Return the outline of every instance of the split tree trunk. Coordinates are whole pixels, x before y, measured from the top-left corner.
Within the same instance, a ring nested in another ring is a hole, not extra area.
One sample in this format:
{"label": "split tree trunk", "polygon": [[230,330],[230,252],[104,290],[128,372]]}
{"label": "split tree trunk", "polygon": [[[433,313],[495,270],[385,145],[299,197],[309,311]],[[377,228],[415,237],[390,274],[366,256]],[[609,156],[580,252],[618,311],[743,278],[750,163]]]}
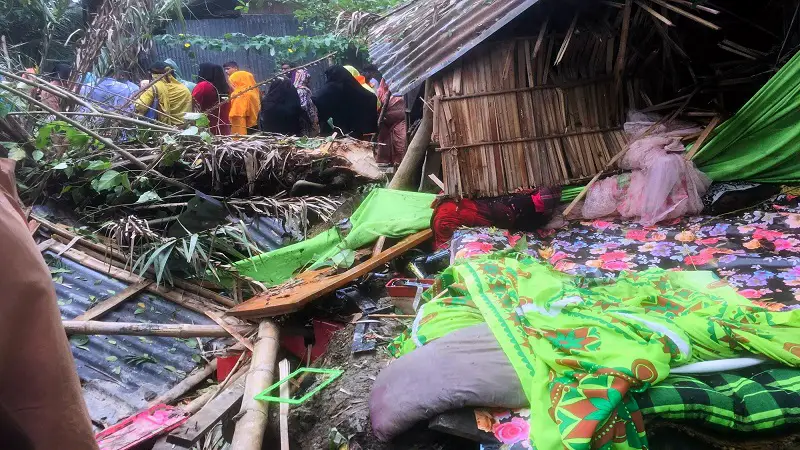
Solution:
{"label": "split tree trunk", "polygon": [[263,320],[259,326],[258,341],[255,345],[250,366],[250,370],[247,375],[240,413],[241,417],[236,425],[231,445],[231,450],[261,450],[268,419],[268,403],[253,398],[273,383],[278,345],[278,329],[271,321]]}
{"label": "split tree trunk", "polygon": [[402,161],[388,187],[391,189],[408,190],[416,188],[414,181],[420,169],[430,143],[433,129],[433,111],[427,106],[431,103],[429,101],[433,96],[433,87],[432,82],[429,78],[425,84],[425,89],[424,100],[429,103],[423,106],[423,115],[419,126],[408,148]]}

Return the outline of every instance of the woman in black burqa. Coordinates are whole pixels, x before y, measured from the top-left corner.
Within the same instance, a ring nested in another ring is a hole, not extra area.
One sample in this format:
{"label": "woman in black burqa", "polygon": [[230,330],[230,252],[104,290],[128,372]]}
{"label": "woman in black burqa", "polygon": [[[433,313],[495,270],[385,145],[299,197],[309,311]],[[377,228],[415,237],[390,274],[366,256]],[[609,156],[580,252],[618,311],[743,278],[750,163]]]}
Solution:
{"label": "woman in black burqa", "polygon": [[376,106],[376,96],[362,87],[354,77],[343,67],[336,65],[326,70],[326,84],[312,98],[314,103],[317,107],[321,132],[329,134],[334,131],[328,122],[332,120],[334,126],[346,134],[361,139],[365,134],[376,133],[378,114]]}
{"label": "woman in black burqa", "polygon": [[291,81],[284,77],[280,77],[271,83],[268,91],[261,102],[261,109],[259,119],[259,126],[262,131],[296,136],[302,134],[302,120],[305,112],[302,108],[297,91]]}

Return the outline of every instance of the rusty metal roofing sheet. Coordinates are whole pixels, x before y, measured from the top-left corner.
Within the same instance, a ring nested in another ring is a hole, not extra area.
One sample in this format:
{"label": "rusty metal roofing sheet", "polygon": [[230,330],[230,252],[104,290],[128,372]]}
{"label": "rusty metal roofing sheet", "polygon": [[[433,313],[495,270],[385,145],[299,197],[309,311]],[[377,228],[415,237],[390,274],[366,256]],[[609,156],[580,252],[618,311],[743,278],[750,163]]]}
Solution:
{"label": "rusty metal roofing sheet", "polygon": [[[71,348],[91,418],[95,423],[112,424],[146,407],[148,401],[175,385],[198,365],[200,349],[196,339],[184,340],[169,337],[107,336],[71,336]],[[94,270],[85,267],[65,257],[59,258],[49,250],[45,255],[51,270],[62,318],[66,320],[73,319],[97,303],[110,297],[126,288],[127,284]],[[155,295],[143,293],[131,298],[96,320],[111,322],[130,322],[214,324],[209,318]],[[146,355],[153,358],[155,362],[137,364],[126,357]],[[203,339],[204,346],[209,349],[209,339]]]}
{"label": "rusty metal roofing sheet", "polygon": [[371,59],[381,70],[394,94],[404,94],[449,65],[536,3],[539,0],[414,0],[395,9],[369,30],[369,50]]}

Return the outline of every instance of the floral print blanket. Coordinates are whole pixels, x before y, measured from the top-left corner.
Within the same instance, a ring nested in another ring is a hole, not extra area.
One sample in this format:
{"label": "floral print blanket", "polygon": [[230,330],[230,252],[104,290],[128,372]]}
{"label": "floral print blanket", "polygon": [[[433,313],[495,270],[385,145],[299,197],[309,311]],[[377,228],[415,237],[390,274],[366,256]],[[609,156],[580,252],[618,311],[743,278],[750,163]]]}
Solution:
{"label": "floral print blanket", "polygon": [[600,220],[571,223],[566,229],[542,231],[534,233],[510,233],[506,230],[483,228],[457,230],[451,242],[451,261],[524,245],[526,254],[551,262],[557,270],[574,275],[614,278],[624,271],[640,271],[654,267],[677,270],[711,270],[755,304],[777,312],[800,307],[800,196],[780,195],[759,209],[722,217],[696,216],[679,219],[649,227],[617,219],[612,221]]}

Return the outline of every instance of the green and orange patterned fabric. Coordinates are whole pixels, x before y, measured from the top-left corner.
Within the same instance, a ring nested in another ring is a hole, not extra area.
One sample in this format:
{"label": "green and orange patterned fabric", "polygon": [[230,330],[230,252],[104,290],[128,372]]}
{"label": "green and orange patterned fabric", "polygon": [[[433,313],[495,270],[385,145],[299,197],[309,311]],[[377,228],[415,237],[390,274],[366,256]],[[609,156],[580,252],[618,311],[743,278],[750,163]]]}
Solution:
{"label": "green and orange patterned fabric", "polygon": [[694,362],[755,354],[792,366],[800,366],[800,309],[776,313],[754,305],[711,272],[650,269],[640,273],[624,272],[616,279],[584,279],[555,271],[550,265],[516,252],[495,253],[459,262],[445,270],[425,296],[411,328],[391,345],[390,350],[397,357],[462,327],[486,322],[513,366],[531,405],[530,426],[531,449],[643,449],[648,446],[640,410],[629,394],[642,392],[667,377],[671,368]]}

